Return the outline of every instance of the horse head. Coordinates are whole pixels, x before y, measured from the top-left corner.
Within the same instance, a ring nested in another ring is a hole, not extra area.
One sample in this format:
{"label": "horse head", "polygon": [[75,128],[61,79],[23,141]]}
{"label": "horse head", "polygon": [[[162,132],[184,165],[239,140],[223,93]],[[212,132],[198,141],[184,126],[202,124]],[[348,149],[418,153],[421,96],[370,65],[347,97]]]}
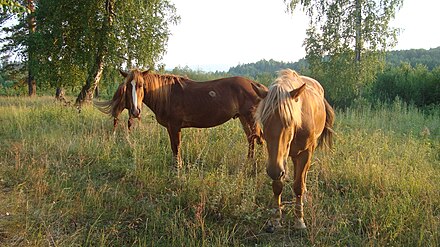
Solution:
{"label": "horse head", "polygon": [[268,92],[261,91],[254,87],[254,89],[260,97],[264,97],[264,99],[261,103],[258,108],[256,117],[261,124],[267,145],[268,157],[268,162],[266,168],[267,174],[274,180],[280,181],[285,176],[285,165],[289,153],[291,141],[292,141],[296,130],[301,122],[301,106],[298,99],[306,87],[304,84],[297,88],[287,90],[285,86],[281,84],[277,84],[270,87]]}
{"label": "horse head", "polygon": [[127,72],[120,70],[120,74],[125,78],[124,83],[126,87],[126,105],[129,110],[130,114],[135,117],[139,117],[142,108],[144,96],[144,85],[145,83],[144,78],[144,74],[149,73],[149,70],[141,72],[140,70],[134,69]]}

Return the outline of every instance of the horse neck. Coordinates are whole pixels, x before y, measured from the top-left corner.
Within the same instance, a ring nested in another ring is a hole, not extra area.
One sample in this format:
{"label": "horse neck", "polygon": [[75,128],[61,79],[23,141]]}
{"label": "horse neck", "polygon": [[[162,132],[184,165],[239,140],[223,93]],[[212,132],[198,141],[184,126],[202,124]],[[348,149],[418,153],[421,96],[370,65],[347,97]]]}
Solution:
{"label": "horse neck", "polygon": [[[174,80],[172,77],[166,78],[166,76],[156,75],[155,81],[150,88],[144,88],[144,97],[143,102],[157,115],[161,116],[166,115],[169,110],[170,104],[171,89],[175,85]],[[148,84],[148,79],[146,81]]]}

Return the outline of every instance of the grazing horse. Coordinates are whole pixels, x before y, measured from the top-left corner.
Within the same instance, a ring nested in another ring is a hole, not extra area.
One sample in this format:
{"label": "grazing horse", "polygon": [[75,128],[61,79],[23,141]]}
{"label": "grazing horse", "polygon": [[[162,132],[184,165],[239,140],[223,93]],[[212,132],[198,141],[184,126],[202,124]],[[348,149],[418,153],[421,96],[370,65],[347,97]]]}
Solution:
{"label": "grazing horse", "polygon": [[[263,85],[242,77],[232,77],[203,82],[196,82],[184,77],[173,75],[161,75],[146,71],[142,72],[136,69],[127,72],[120,71],[125,79],[121,87],[124,92],[114,97],[108,104],[112,112],[121,107],[128,107],[130,114],[134,117],[138,117],[142,109],[142,101],[154,112],[157,122],[167,129],[170,139],[174,162],[178,168],[182,165],[180,150],[181,136],[181,129],[190,127],[203,128],[213,127],[224,123],[233,118],[239,118],[248,140],[248,158],[253,158],[255,139],[258,143],[262,143],[261,130],[255,120],[255,113],[257,106],[261,99],[254,89],[267,93],[267,88]],[[120,106],[121,101],[125,101],[125,105]]]}
{"label": "grazing horse", "polygon": [[267,92],[254,88],[263,99],[259,105],[256,114],[257,122],[261,123],[267,147],[268,154],[267,173],[272,180],[272,187],[274,196],[275,212],[268,224],[266,231],[271,232],[281,225],[281,214],[282,206],[281,197],[286,169],[288,155],[292,159],[294,167],[294,182],[293,187],[295,195],[295,221],[294,228],[299,229],[305,229],[303,206],[303,196],[306,189],[306,178],[311,162],[312,155],[317,146],[324,145],[331,146],[332,134],[332,128],[334,121],[334,111],[324,97],[324,91],[319,82],[311,78],[298,75],[294,70],[286,69],[279,72],[279,77],[272,83]]}

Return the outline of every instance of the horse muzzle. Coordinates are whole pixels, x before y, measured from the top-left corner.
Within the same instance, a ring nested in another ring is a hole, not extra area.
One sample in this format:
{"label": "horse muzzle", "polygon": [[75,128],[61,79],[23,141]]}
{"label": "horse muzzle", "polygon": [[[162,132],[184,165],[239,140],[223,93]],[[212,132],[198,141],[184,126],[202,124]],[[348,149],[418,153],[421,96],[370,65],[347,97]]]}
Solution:
{"label": "horse muzzle", "polygon": [[132,115],[137,118],[138,116],[139,118],[139,116],[141,112],[142,111],[138,108],[136,107],[132,109],[131,112]]}
{"label": "horse muzzle", "polygon": [[278,166],[274,167],[268,167],[267,166],[266,171],[268,175],[268,176],[272,178],[272,180],[281,180],[285,175],[285,170],[282,168]]}

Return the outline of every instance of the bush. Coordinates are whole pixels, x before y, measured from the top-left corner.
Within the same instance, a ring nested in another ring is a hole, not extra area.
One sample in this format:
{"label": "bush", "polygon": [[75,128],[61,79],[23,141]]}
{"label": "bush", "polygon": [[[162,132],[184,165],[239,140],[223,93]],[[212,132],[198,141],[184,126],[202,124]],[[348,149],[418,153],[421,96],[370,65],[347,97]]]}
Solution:
{"label": "bush", "polygon": [[398,97],[408,103],[412,103],[419,107],[436,104],[440,104],[440,66],[435,68],[431,72],[425,65],[418,65],[414,67],[407,63],[403,63],[398,67],[388,67],[383,73],[379,74],[377,79],[372,88],[372,98],[374,98],[389,102]]}

